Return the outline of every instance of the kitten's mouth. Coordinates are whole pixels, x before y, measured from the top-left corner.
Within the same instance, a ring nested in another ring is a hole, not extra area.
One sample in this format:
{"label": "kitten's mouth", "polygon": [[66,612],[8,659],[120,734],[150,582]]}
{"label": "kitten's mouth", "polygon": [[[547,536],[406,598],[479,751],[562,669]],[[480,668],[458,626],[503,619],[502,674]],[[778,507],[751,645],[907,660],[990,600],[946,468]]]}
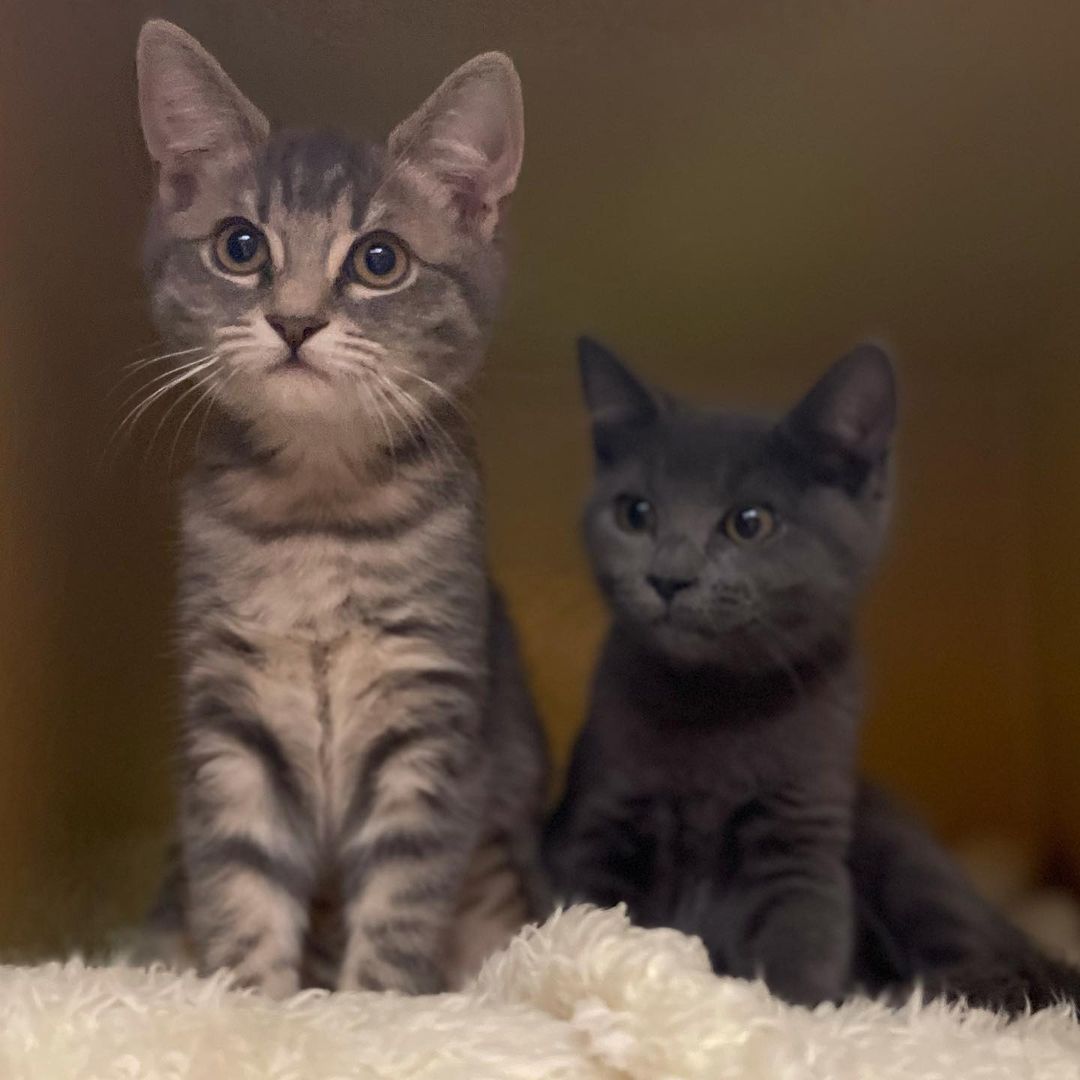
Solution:
{"label": "kitten's mouth", "polygon": [[703,638],[711,636],[700,625],[668,607],[664,612],[654,619],[652,625],[657,628]]}
{"label": "kitten's mouth", "polygon": [[329,381],[328,375],[295,353],[275,363],[269,369],[269,374],[291,374],[303,377],[313,377],[325,382]]}

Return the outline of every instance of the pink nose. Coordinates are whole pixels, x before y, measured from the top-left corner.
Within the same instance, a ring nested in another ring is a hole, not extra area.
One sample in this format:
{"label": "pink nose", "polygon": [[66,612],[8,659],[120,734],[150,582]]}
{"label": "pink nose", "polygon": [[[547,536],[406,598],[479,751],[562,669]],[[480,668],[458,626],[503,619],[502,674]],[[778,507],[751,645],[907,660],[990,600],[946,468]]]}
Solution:
{"label": "pink nose", "polygon": [[268,315],[267,320],[269,324],[293,352],[297,351],[303,343],[326,326],[327,322],[307,316],[286,316]]}

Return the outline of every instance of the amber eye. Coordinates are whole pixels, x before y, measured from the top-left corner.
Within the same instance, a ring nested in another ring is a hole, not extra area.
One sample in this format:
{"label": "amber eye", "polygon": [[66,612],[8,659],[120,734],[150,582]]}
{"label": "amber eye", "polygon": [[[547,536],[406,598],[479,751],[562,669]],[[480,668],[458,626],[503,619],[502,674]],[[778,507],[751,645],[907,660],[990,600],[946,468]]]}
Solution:
{"label": "amber eye", "polygon": [[357,241],[353,246],[345,262],[345,274],[350,280],[374,289],[389,289],[401,283],[409,272],[410,258],[403,242],[391,233],[383,231],[370,234]]}
{"label": "amber eye", "polygon": [[213,256],[220,269],[232,275],[247,275],[255,273],[265,266],[269,258],[269,250],[265,235],[249,221],[241,218],[233,218],[221,224],[213,240]]}
{"label": "amber eye", "polygon": [[620,528],[628,532],[638,533],[651,531],[655,528],[656,514],[654,508],[648,500],[640,497],[625,495],[616,499],[615,510],[616,521]]}
{"label": "amber eye", "polygon": [[775,517],[770,510],[762,506],[749,506],[733,509],[723,520],[723,530],[729,538],[738,543],[753,543],[764,539],[775,530]]}

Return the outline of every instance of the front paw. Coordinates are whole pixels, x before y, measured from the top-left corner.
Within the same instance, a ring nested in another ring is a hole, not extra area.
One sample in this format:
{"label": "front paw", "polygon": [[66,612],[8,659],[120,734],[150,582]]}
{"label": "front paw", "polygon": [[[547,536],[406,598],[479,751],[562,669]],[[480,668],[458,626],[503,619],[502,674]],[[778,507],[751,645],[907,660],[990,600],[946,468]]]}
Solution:
{"label": "front paw", "polygon": [[245,989],[253,989],[274,1000],[284,1000],[298,993],[300,989],[299,972],[294,964],[283,962],[266,967],[261,967],[253,964],[243,963],[231,968],[234,986]]}
{"label": "front paw", "polygon": [[441,992],[447,988],[444,974],[435,963],[427,958],[409,953],[380,950],[378,954],[366,956],[354,962],[344,965],[338,980],[338,989],[344,991],[359,990],[381,992],[395,992],[408,995],[432,994]]}
{"label": "front paw", "polygon": [[839,1004],[844,996],[844,979],[821,967],[803,967],[799,965],[789,965],[776,963],[765,974],[765,981],[771,993],[789,1004],[812,1008],[824,1002]]}

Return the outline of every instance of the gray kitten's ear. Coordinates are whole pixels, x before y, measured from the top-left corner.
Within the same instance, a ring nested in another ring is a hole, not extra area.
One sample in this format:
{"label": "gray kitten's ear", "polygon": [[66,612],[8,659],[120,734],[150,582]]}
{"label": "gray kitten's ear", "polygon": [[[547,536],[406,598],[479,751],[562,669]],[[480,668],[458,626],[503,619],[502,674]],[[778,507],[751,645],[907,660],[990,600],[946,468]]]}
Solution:
{"label": "gray kitten's ear", "polygon": [[846,460],[873,465],[886,454],[895,428],[897,416],[897,395],[893,363],[885,351],[875,344],[861,344],[835,363],[788,415],[782,425],[783,429],[803,447],[828,462],[840,465]]}
{"label": "gray kitten's ear", "polygon": [[595,449],[598,457],[603,462],[612,460],[624,448],[632,443],[634,434],[653,423],[660,413],[657,402],[652,393],[615,355],[593,339],[583,336],[578,339],[578,354],[584,398],[592,419]]}
{"label": "gray kitten's ear", "polygon": [[170,209],[185,209],[193,200],[200,173],[249,154],[267,136],[269,125],[262,113],[243,95],[212,56],[194,38],[170,22],[154,18],[143,26],[137,46],[137,70],[141,123],[149,154],[160,167],[161,198]]}
{"label": "gray kitten's ear", "polygon": [[446,201],[463,223],[473,226],[490,239],[498,223],[500,203],[514,191],[522,162],[524,134],[523,106],[520,81],[511,60],[500,52],[491,52],[475,57],[448,77],[418,111],[392,131],[387,144],[392,156],[437,184]]}

